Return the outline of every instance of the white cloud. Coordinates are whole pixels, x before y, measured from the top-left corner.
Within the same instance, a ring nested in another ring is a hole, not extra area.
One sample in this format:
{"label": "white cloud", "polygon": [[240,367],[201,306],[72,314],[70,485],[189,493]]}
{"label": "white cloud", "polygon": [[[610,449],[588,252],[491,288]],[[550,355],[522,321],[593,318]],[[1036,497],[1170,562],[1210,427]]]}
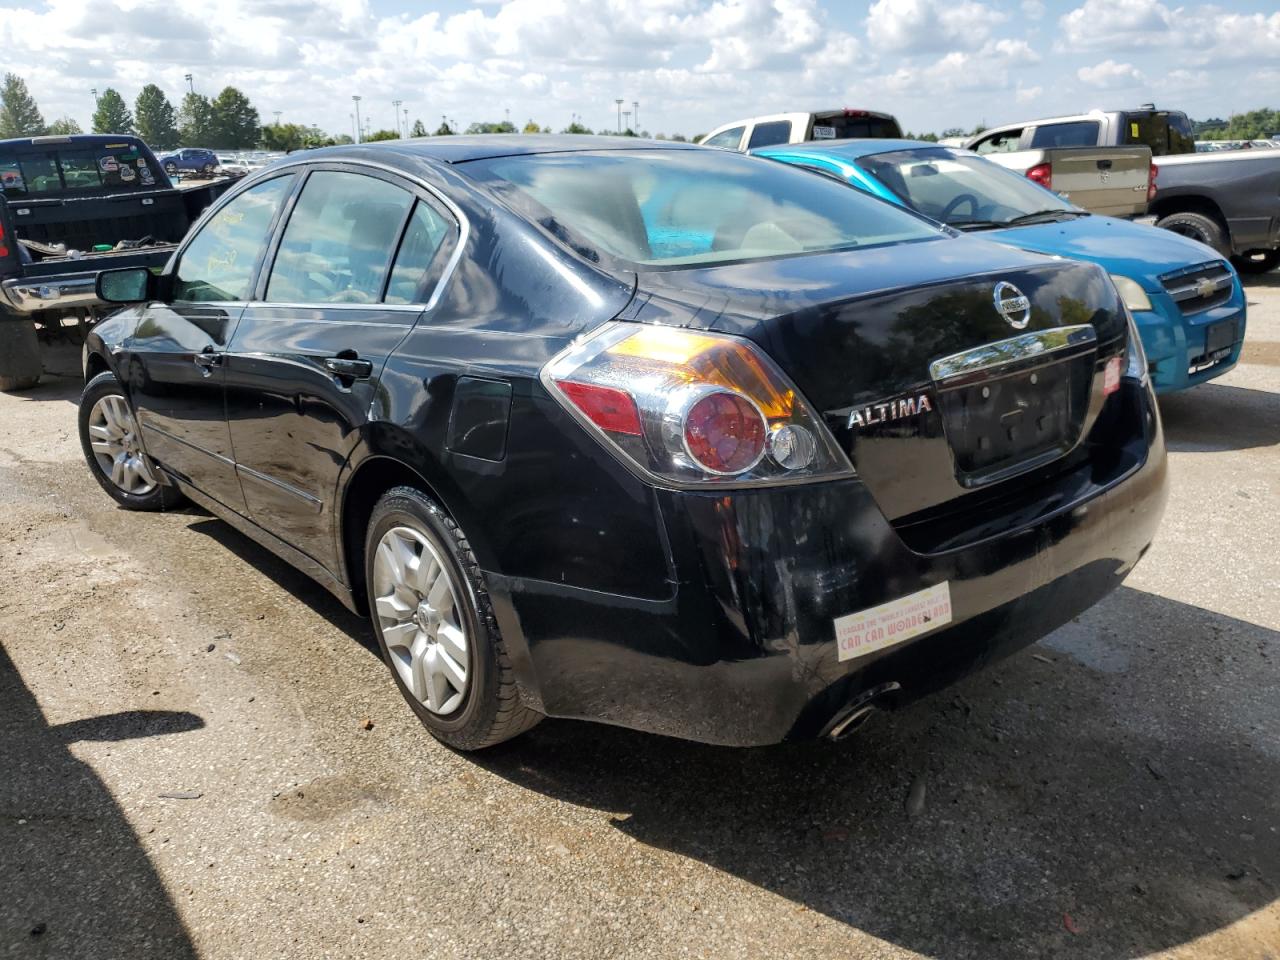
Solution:
{"label": "white cloud", "polygon": [[1029,87],[1025,87],[1020,84],[1016,87],[1015,98],[1018,103],[1031,103],[1036,101],[1042,96],[1044,87],[1038,85]]}
{"label": "white cloud", "polygon": [[1131,64],[1119,63],[1109,59],[1090,67],[1083,67],[1077,70],[1077,76],[1080,81],[1088,86],[1101,89],[1122,88],[1129,87],[1142,82],[1142,74]]}
{"label": "white cloud", "polygon": [[956,50],[974,50],[980,48],[990,36],[992,27],[1006,20],[1006,15],[974,0],[877,0],[870,7],[866,23],[868,38],[873,47],[904,52],[938,52]]}
{"label": "white cloud", "polygon": [[1060,17],[1059,24],[1062,31],[1062,45],[1065,49],[1082,50],[1106,48],[1123,49],[1167,43],[1172,17],[1170,11],[1156,0],[1086,0],[1083,5]]}
{"label": "white cloud", "polygon": [[1046,4],[1041,0],[1023,0],[1021,7],[1024,16],[1031,20],[1038,20],[1042,18],[1046,11]]}

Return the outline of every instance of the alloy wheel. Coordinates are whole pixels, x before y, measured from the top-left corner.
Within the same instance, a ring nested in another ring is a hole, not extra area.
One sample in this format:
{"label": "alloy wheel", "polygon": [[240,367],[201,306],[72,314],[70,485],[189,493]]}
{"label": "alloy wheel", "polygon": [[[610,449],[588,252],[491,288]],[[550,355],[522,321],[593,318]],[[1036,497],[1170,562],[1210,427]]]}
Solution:
{"label": "alloy wheel", "polygon": [[402,525],[385,532],[378,544],[373,561],[373,593],[379,626],[394,669],[413,696],[434,715],[453,714],[464,702],[470,679],[469,637],[460,617],[459,588],[436,546],[422,532]]}
{"label": "alloy wheel", "polygon": [[124,397],[117,394],[109,394],[100,398],[91,409],[88,420],[88,429],[92,451],[102,472],[117,488],[133,496],[145,496],[157,486],[157,479],[141,447],[136,421]]}

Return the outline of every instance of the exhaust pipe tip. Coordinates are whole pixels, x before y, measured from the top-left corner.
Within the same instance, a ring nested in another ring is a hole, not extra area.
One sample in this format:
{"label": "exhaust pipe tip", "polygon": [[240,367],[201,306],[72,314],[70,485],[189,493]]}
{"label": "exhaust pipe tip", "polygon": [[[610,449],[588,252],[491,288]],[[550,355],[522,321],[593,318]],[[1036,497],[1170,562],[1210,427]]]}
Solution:
{"label": "exhaust pipe tip", "polygon": [[864,692],[845,708],[831,723],[823,737],[832,742],[837,742],[851,735],[862,727],[879,708],[879,703],[902,688],[898,682],[887,682]]}

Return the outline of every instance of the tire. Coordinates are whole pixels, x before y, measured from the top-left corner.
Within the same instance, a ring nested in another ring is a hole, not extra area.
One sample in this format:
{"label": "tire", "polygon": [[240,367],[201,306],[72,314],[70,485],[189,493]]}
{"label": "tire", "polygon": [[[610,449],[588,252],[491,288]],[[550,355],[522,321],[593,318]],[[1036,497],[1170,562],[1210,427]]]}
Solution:
{"label": "tire", "polygon": [[1205,215],[1191,212],[1178,212],[1158,220],[1156,226],[1166,229],[1198,241],[1210,247],[1223,256],[1229,255],[1230,247],[1226,232],[1217,221]]}
{"label": "tire", "polygon": [[[123,388],[113,373],[103,372],[92,378],[85,387],[79,404],[78,425],[82,448],[91,473],[112,499],[125,509],[139,511],[156,511],[173,507],[184,499],[176,488],[158,483],[158,471],[146,458],[137,441],[136,418]],[[123,456],[127,466],[115,480],[103,461],[104,456],[108,462]],[[99,413],[114,409],[115,413],[102,422],[98,420]],[[115,437],[117,427],[125,440]],[[95,450],[95,442],[104,445]]]}
{"label": "tire", "polygon": [[[478,750],[509,740],[535,726],[543,717],[523,704],[518,693],[514,675],[476,559],[462,530],[433,500],[415,488],[401,486],[388,491],[373,508],[365,537],[365,580],[371,618],[382,654],[402,695],[431,734],[450,747],[462,751]],[[465,668],[465,690],[456,689],[457,666]],[[450,595],[444,598],[439,576],[448,577]],[[437,666],[442,663],[457,665],[446,669]],[[416,611],[412,619],[406,619],[407,611]],[[428,574],[422,575],[422,564],[427,564]],[[395,555],[406,563],[391,562]],[[403,576],[392,575],[398,566]]]}
{"label": "tire", "polygon": [[170,162],[165,164],[164,168],[167,175],[172,176],[176,175],[179,172],[176,163]]}
{"label": "tire", "polygon": [[1269,272],[1280,265],[1280,249],[1271,249],[1269,250],[1254,250],[1232,259],[1232,263],[1240,273],[1258,275]]}
{"label": "tire", "polygon": [[26,317],[17,317],[0,311],[0,391],[11,392],[29,389],[37,385],[43,372],[40,347],[34,324]]}
{"label": "tire", "polygon": [[214,173],[214,168],[211,164],[207,164],[201,168],[201,174],[206,178],[212,177]]}

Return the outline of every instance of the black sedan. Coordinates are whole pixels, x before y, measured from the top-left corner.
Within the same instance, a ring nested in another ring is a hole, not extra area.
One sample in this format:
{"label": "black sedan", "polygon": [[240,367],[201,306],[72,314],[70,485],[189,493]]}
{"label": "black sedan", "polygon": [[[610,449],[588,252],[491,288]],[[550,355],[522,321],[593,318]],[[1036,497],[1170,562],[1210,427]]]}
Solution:
{"label": "black sedan", "polygon": [[486,136],[338,147],[287,159],[247,179],[205,214],[160,276],[128,269],[100,275],[99,297],[127,305],[89,335],[79,427],[89,466],[106,491],[127,509],[159,509],[187,496],[316,578],[355,610],[368,611],[396,684],[432,734],[460,749],[482,748],[521,733],[543,716],[586,718],[710,742],[745,745],[849,732],[874,708],[899,704],[1042,636],[1113,590],[1149,547],[1164,505],[1166,468],[1160,422],[1131,320],[1106,274],[1095,265],[1053,260],[960,235],[834,182],[765,160],[687,146],[612,139]]}

